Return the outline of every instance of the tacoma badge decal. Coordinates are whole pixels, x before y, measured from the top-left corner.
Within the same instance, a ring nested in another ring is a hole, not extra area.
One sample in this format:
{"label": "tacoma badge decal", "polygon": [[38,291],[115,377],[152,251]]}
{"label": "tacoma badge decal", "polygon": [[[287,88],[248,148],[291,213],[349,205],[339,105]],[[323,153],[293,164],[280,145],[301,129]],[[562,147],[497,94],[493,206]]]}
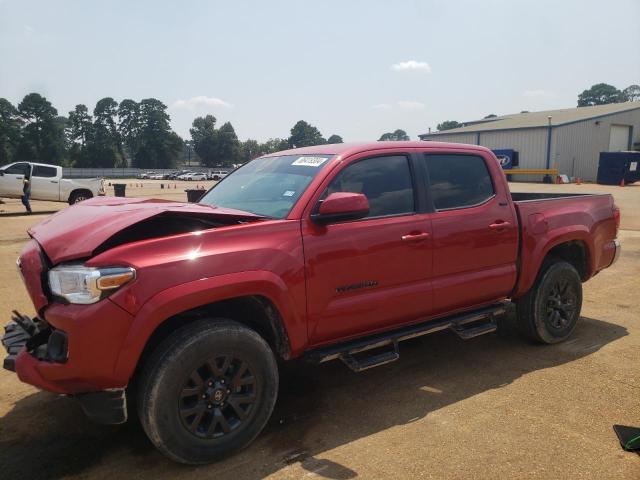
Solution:
{"label": "tacoma badge decal", "polygon": [[336,287],[336,292],[343,293],[349,291],[358,289],[375,287],[378,285],[378,281],[374,280],[363,281],[358,283],[352,284]]}

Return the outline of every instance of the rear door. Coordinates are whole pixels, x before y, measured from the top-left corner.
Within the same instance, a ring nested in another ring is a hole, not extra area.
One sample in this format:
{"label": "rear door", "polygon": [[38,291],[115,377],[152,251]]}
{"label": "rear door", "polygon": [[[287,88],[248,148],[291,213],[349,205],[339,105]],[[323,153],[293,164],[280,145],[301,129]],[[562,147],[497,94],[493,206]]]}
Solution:
{"label": "rear door", "polygon": [[23,195],[24,179],[25,174],[29,172],[31,167],[29,163],[25,162],[18,162],[5,167],[0,178],[0,196],[3,196],[11,198],[18,198]]}
{"label": "rear door", "polygon": [[53,166],[39,165],[33,165],[32,174],[32,198],[38,200],[43,200],[60,201],[59,197],[60,187],[57,168]]}
{"label": "rear door", "polygon": [[610,135],[609,150],[610,152],[623,151],[629,150],[631,147],[630,143],[632,138],[631,131],[632,127],[628,125],[611,125],[610,130]]}
{"label": "rear door", "polygon": [[[417,181],[415,164],[409,154],[392,154],[381,156],[360,156],[350,160],[327,180],[303,218],[303,236],[307,281],[307,306],[310,343],[316,345],[389,328],[412,321],[430,312],[432,303],[430,282],[432,257],[431,244],[431,222],[428,213],[421,213],[420,197],[416,188]],[[324,226],[314,224],[308,216],[322,199],[332,192],[353,192],[366,194],[370,205],[370,215],[364,219],[331,224]]]}
{"label": "rear door", "polygon": [[432,217],[433,239],[433,279],[434,315],[494,301],[507,296],[515,285],[518,248],[518,234],[515,210],[509,201],[503,184],[496,185],[492,179],[488,162],[497,162],[494,158],[474,152],[470,154],[433,152],[422,156],[427,175],[429,201],[435,210]]}

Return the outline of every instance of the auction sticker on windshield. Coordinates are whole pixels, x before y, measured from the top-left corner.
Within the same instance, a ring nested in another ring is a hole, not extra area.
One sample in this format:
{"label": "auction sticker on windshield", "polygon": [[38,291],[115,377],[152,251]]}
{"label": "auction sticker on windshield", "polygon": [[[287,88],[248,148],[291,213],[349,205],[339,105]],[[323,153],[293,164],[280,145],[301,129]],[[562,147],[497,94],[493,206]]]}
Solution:
{"label": "auction sticker on windshield", "polygon": [[305,166],[318,167],[324,163],[328,158],[328,157],[301,156],[290,165]]}

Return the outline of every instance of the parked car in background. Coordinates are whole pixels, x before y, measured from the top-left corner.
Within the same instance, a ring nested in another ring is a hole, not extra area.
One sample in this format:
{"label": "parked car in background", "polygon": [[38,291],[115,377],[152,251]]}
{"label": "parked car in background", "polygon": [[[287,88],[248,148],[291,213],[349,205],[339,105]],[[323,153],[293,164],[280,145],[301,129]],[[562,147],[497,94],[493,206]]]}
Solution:
{"label": "parked car in background", "polygon": [[[447,329],[464,340],[496,331],[508,312],[514,312],[519,330],[528,340],[550,345],[568,339],[578,325],[583,297],[582,283],[613,264],[621,253],[617,236],[621,214],[610,194],[512,193],[495,155],[484,147],[433,142],[376,142],[362,145],[332,144],[279,152],[251,161],[207,192],[196,205],[138,198],[94,199],[62,211],[28,230],[32,239],[22,251],[18,264],[38,318],[15,314],[2,340],[7,350],[4,367],[17,373],[21,381],[78,399],[88,415],[104,423],[126,422],[128,396],[144,429],[157,448],[174,461],[198,464],[221,458],[248,445],[268,422],[278,395],[279,363],[298,358],[315,363],[338,359],[357,372],[399,359],[399,341]],[[387,389],[406,387],[390,377],[381,386]]]}
{"label": "parked car in background", "polygon": [[189,181],[203,181],[207,180],[207,176],[206,173],[200,172],[190,172],[190,173],[183,175],[181,179]]}
{"label": "parked car in background", "polygon": [[99,178],[81,179],[73,179],[63,178],[61,166],[27,162],[17,162],[0,167],[0,197],[19,198],[23,195],[23,184],[25,172],[31,171],[31,200],[40,200],[66,202],[73,204],[96,196],[105,194],[104,180]]}
{"label": "parked car in background", "polygon": [[146,171],[148,172],[143,172],[138,175],[138,178],[141,179],[149,179],[151,176],[156,174],[155,172],[151,171]]}
{"label": "parked car in background", "polygon": [[149,179],[160,180],[164,179],[164,174],[159,173],[155,173],[151,175],[150,174]]}
{"label": "parked car in background", "polygon": [[218,181],[227,176],[229,172],[222,170],[217,170],[215,171],[211,171],[208,176],[209,179],[212,180]]}
{"label": "parked car in background", "polygon": [[193,173],[195,172],[187,171],[179,174],[176,178],[179,180],[187,180],[187,177]]}

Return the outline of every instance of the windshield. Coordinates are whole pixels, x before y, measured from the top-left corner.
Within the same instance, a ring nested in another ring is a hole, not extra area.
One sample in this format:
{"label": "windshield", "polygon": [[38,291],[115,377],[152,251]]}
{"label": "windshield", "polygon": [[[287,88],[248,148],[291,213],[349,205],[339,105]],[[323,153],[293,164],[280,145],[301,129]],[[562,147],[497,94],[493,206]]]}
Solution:
{"label": "windshield", "polygon": [[228,175],[202,198],[199,203],[235,209],[273,218],[285,218],[308,185],[330,158],[332,155],[289,155],[283,156],[262,158],[254,160]]}

